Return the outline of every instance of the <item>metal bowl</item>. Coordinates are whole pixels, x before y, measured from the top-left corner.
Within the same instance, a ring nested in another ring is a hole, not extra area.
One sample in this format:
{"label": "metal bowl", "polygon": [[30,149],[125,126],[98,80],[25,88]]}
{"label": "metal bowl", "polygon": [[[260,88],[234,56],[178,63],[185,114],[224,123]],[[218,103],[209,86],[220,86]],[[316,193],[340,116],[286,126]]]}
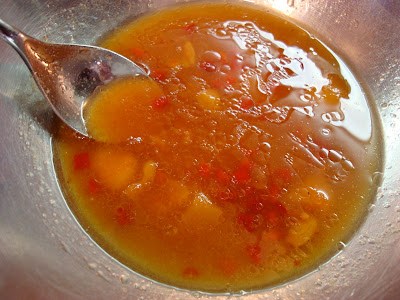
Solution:
{"label": "metal bowl", "polygon": [[[124,267],[100,249],[83,231],[69,210],[58,187],[52,162],[51,130],[55,117],[42,97],[23,62],[9,46],[1,41],[0,46],[0,299],[156,299],[225,298],[229,295],[209,295],[179,290],[153,282]],[[378,110],[384,128],[386,165],[383,174],[376,174],[376,182],[383,182],[366,220],[348,244],[330,261],[311,274],[283,286],[246,295],[250,299],[363,299],[394,299],[400,297],[400,167],[398,151],[400,147],[400,120],[397,116],[400,110],[400,2],[393,0],[338,1],[324,0],[257,0],[251,1],[274,10],[301,24],[323,40],[346,61],[373,99],[372,105]],[[97,0],[1,0],[0,5],[0,17],[34,37],[59,42],[95,44],[97,39],[120,24],[136,16],[181,1],[169,0],[121,0],[117,1]]]}

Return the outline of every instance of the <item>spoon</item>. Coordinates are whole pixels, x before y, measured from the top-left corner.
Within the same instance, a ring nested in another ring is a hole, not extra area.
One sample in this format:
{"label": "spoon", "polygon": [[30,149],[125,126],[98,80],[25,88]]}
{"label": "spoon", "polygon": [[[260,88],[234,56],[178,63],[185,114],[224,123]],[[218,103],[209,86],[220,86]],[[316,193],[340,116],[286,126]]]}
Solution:
{"label": "spoon", "polygon": [[83,117],[83,110],[87,103],[87,99],[92,95],[96,88],[121,77],[148,76],[144,70],[128,59],[112,51],[98,47],[82,45],[53,44],[40,41],[27,35],[0,19],[0,37],[10,44],[20,55],[28,67],[39,88],[54,111],[67,125],[83,135],[88,136],[87,130]]}

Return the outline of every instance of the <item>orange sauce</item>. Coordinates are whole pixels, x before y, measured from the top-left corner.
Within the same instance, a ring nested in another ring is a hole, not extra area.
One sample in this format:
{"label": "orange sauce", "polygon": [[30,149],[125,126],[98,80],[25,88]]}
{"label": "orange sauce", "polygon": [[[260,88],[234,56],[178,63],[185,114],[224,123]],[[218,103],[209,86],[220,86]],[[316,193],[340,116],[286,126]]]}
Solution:
{"label": "orange sauce", "polygon": [[102,41],[100,45],[118,52],[145,67],[154,81],[143,79],[123,79],[110,84],[98,92],[85,112],[89,132],[95,139],[83,138],[62,124],[55,138],[55,153],[59,177],[69,205],[85,229],[101,247],[133,270],[161,282],[188,289],[215,292],[259,289],[283,283],[309,272],[337,252],[337,245],[350,237],[364,215],[375,190],[371,182],[372,174],[379,169],[378,151],[375,142],[378,136],[364,95],[359,85],[340,59],[303,29],[277,16],[255,8],[234,4],[197,4],[174,8],[143,17],[114,31]]}

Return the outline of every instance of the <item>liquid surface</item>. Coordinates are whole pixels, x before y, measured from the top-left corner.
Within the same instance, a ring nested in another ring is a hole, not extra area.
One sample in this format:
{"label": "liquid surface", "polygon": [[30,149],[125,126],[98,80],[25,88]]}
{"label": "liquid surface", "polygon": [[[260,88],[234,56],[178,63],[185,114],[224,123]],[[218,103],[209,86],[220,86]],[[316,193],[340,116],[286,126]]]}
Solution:
{"label": "liquid surface", "polygon": [[89,131],[96,140],[84,138],[62,125],[55,139],[55,153],[58,172],[68,203],[82,225],[100,246],[130,268],[155,280],[183,288],[213,292],[248,291],[280,284],[307,273],[336,253],[341,242],[349,238],[365,214],[373,193],[372,174],[379,170],[378,148],[375,142],[378,137],[364,94],[346,66],[319,41],[300,28],[272,14],[248,7],[230,4],[198,4],[176,8],[141,18],[117,30],[104,39],[101,45],[125,56],[142,65],[155,81],[123,79],[99,91],[85,113]]}

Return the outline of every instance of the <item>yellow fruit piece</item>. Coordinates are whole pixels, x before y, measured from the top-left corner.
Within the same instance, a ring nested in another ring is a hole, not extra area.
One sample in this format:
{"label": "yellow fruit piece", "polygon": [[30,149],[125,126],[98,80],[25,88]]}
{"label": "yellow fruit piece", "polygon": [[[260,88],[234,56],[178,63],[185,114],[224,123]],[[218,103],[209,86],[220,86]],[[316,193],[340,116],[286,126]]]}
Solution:
{"label": "yellow fruit piece", "polygon": [[184,64],[182,64],[186,67],[191,66],[195,64],[195,50],[192,43],[188,41],[186,41],[183,47],[184,58]]}
{"label": "yellow fruit piece", "polygon": [[222,213],[221,209],[210,201],[204,194],[200,193],[195,196],[195,197],[192,203],[183,215],[182,220],[184,224],[193,227],[209,226],[213,226],[217,225],[220,217]]}
{"label": "yellow fruit piece", "polygon": [[309,211],[325,211],[329,208],[330,204],[330,202],[326,194],[322,191],[309,187],[309,188],[305,189],[300,192],[301,197],[300,198],[302,206]]}
{"label": "yellow fruit piece", "polygon": [[104,148],[96,149],[91,155],[91,167],[94,172],[94,177],[103,185],[107,188],[113,190],[119,190],[125,188],[132,180],[137,170],[137,161],[132,153],[120,150],[112,149]]}
{"label": "yellow fruit piece", "polygon": [[84,109],[84,116],[89,135],[99,141],[110,143],[118,143],[127,140],[131,138],[140,136],[150,128],[154,122],[149,121],[148,116],[152,111],[152,104],[154,100],[163,96],[163,90],[153,81],[148,79],[128,78],[115,81],[103,87],[90,98],[90,105]]}
{"label": "yellow fruit piece", "polygon": [[143,187],[149,183],[154,179],[158,164],[151,160],[145,163],[143,167],[143,175],[141,181],[138,183],[133,183],[128,186],[123,192],[125,194],[129,197],[133,199],[135,199],[138,194],[143,188]]}
{"label": "yellow fruit piece", "polygon": [[190,199],[190,192],[188,188],[183,184],[174,180],[172,180],[166,183],[165,183],[163,191],[155,196],[154,200],[150,203],[153,214],[163,217],[169,215],[174,215],[184,207],[186,203],[188,203]]}
{"label": "yellow fruit piece", "polygon": [[329,190],[329,185],[325,176],[320,174],[319,175],[315,175],[307,177],[304,181],[305,187],[300,189],[299,192],[300,202],[303,207],[309,211],[313,211],[318,212],[327,210],[330,206],[332,201],[331,200],[331,195],[328,194]]}
{"label": "yellow fruit piece", "polygon": [[123,192],[123,193],[133,200],[136,199],[137,199],[138,193],[142,190],[143,186],[143,184],[139,183],[131,183]]}
{"label": "yellow fruit piece", "polygon": [[168,183],[167,188],[167,192],[169,192],[169,205],[176,206],[180,206],[184,204],[188,201],[190,193],[189,189],[183,184],[177,181],[172,180]]}
{"label": "yellow fruit piece", "polygon": [[210,110],[218,110],[220,109],[221,101],[219,93],[215,90],[211,89],[208,89],[201,92],[197,95],[197,100],[200,106],[205,109]]}
{"label": "yellow fruit piece", "polygon": [[156,171],[158,165],[156,162],[152,161],[147,161],[144,166],[143,169],[143,176],[141,182],[142,183],[144,184],[150,182],[154,179]]}
{"label": "yellow fruit piece", "polygon": [[288,234],[286,238],[286,241],[290,244],[295,247],[299,247],[303,245],[309,241],[312,237],[316,231],[317,227],[317,222],[315,218],[307,215],[308,214],[304,214],[304,216],[302,216],[302,220],[300,220],[290,228]]}

